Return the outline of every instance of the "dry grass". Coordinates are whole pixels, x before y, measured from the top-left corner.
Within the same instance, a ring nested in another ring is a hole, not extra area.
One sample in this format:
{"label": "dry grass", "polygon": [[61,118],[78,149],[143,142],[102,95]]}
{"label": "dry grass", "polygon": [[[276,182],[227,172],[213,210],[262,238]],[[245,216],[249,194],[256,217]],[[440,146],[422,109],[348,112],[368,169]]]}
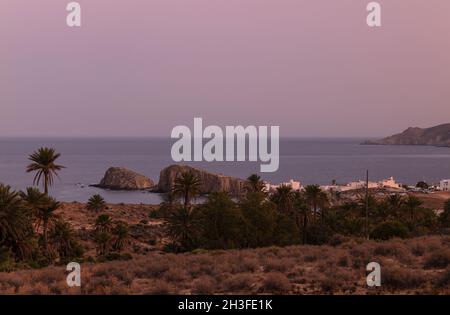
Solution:
{"label": "dry grass", "polygon": [[[373,241],[347,240],[335,246],[291,246],[283,248],[275,247],[257,249],[201,252],[197,253],[175,254],[152,252],[129,261],[119,261],[96,264],[82,264],[82,288],[67,288],[65,281],[67,273],[64,267],[50,267],[38,270],[25,270],[8,273],[0,273],[0,293],[5,294],[394,294],[449,294],[450,269],[449,264],[449,251],[450,237],[429,236],[406,240],[395,240],[379,243]],[[372,261],[380,262],[382,269],[382,286],[378,288],[367,288],[365,281],[366,276],[365,265]]]}

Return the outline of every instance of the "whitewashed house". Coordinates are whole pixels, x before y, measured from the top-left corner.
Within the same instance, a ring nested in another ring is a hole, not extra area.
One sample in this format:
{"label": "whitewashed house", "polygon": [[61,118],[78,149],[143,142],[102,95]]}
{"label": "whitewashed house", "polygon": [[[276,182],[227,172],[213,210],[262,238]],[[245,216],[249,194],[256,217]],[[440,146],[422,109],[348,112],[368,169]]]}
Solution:
{"label": "whitewashed house", "polygon": [[282,185],[286,185],[291,187],[293,190],[298,191],[300,190],[302,186],[301,187],[301,183],[300,181],[296,181],[292,179],[291,178],[288,182],[282,183]]}
{"label": "whitewashed house", "polygon": [[450,179],[445,179],[447,180],[441,180],[440,182],[439,189],[442,191],[450,191]]}
{"label": "whitewashed house", "polygon": [[401,187],[401,185],[395,181],[393,177],[389,177],[391,178],[385,179],[383,180],[378,183],[380,188],[391,188],[400,189]]}

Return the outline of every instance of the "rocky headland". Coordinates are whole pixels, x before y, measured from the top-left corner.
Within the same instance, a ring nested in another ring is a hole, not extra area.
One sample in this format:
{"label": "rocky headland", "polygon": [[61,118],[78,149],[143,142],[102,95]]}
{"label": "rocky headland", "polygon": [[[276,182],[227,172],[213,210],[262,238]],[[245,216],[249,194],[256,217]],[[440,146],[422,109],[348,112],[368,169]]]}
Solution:
{"label": "rocky headland", "polygon": [[450,123],[448,124],[444,124],[433,127],[427,128],[411,127],[407,129],[401,133],[397,134],[378,140],[369,140],[362,143],[362,144],[367,145],[416,145],[439,146],[450,147]]}

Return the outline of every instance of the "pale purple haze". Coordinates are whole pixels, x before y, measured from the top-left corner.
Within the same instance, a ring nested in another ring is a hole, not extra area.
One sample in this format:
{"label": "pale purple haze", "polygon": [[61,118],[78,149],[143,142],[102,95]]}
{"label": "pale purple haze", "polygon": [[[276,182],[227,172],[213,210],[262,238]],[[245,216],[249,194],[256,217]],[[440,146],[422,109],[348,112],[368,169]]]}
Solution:
{"label": "pale purple haze", "polygon": [[366,25],[366,7],[368,0],[78,0],[82,7],[82,28],[73,30],[65,25],[67,0],[1,0],[0,7],[0,136],[170,136],[171,128],[180,124],[192,125],[194,116],[203,117],[205,124],[230,125],[280,125],[281,136],[379,136],[391,134],[412,125],[426,127],[450,121],[450,0],[382,0],[382,28],[372,29]]}

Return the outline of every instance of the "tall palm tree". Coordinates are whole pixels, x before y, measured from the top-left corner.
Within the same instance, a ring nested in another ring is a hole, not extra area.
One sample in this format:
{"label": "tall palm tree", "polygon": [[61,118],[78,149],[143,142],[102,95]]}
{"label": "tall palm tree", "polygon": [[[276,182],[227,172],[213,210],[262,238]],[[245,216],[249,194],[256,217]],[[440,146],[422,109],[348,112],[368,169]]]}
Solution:
{"label": "tall palm tree", "polygon": [[184,208],[188,211],[190,210],[190,204],[191,200],[200,194],[201,180],[192,172],[188,171],[182,173],[177,176],[174,182],[173,191],[174,194],[183,197]]}
{"label": "tall palm tree", "polygon": [[260,176],[256,174],[251,174],[247,179],[246,184],[246,188],[247,192],[260,192],[264,193],[266,192],[266,188],[264,182],[262,181]]}
{"label": "tall palm tree", "polygon": [[310,207],[302,194],[298,192],[294,192],[294,196],[293,211],[296,223],[298,228],[301,229],[302,233],[302,243],[305,244],[307,243],[307,237],[308,219],[310,215],[311,211],[311,207]]}
{"label": "tall palm tree", "polygon": [[279,212],[285,214],[291,214],[292,212],[295,198],[295,194],[291,186],[287,185],[282,185],[278,187],[277,188],[275,192],[271,197],[271,200],[276,204]]}
{"label": "tall palm tree", "polygon": [[112,220],[109,215],[105,214],[102,214],[98,216],[95,223],[95,230],[98,232],[103,233],[110,233],[112,229]]}
{"label": "tall palm tree", "polygon": [[99,212],[103,211],[106,207],[106,203],[103,197],[99,194],[94,194],[96,195],[91,196],[88,201],[86,207],[87,209],[95,212]]}
{"label": "tall palm tree", "polygon": [[54,198],[50,197],[46,197],[46,201],[38,209],[37,216],[42,224],[42,232],[44,247],[47,254],[48,250],[48,232],[50,223],[56,219],[55,211],[60,208],[60,203],[55,200]]}
{"label": "tall palm tree", "polygon": [[126,243],[129,236],[129,230],[128,225],[127,223],[122,221],[118,221],[114,227],[113,230],[114,241],[113,245],[113,249],[119,252],[123,249]]}
{"label": "tall palm tree", "polygon": [[33,234],[29,211],[24,202],[20,197],[19,193],[11,190],[11,187],[0,184],[0,247],[5,247],[13,251],[17,258],[24,258],[30,254],[31,249],[27,246],[28,242],[27,241]]}
{"label": "tall palm tree", "polygon": [[416,197],[412,195],[409,195],[404,202],[404,205],[408,211],[410,216],[410,220],[413,221],[414,221],[415,217],[415,214],[419,208],[423,205],[423,201]]}
{"label": "tall palm tree", "polygon": [[326,193],[321,190],[320,186],[316,185],[307,185],[305,188],[304,194],[306,200],[310,206],[313,212],[313,221],[315,221],[317,215],[317,211],[320,207],[322,214],[322,218],[323,220],[324,213],[324,209],[326,206],[328,202],[328,198],[326,194]]}
{"label": "tall palm tree", "polygon": [[51,148],[41,147],[36,151],[29,156],[29,160],[32,162],[27,167],[27,172],[37,172],[33,180],[33,185],[38,185],[43,182],[44,189],[44,193],[48,196],[48,187],[52,186],[54,179],[53,175],[58,176],[58,172],[65,167],[56,163],[56,160],[60,157],[60,153],[56,153],[55,149]]}

